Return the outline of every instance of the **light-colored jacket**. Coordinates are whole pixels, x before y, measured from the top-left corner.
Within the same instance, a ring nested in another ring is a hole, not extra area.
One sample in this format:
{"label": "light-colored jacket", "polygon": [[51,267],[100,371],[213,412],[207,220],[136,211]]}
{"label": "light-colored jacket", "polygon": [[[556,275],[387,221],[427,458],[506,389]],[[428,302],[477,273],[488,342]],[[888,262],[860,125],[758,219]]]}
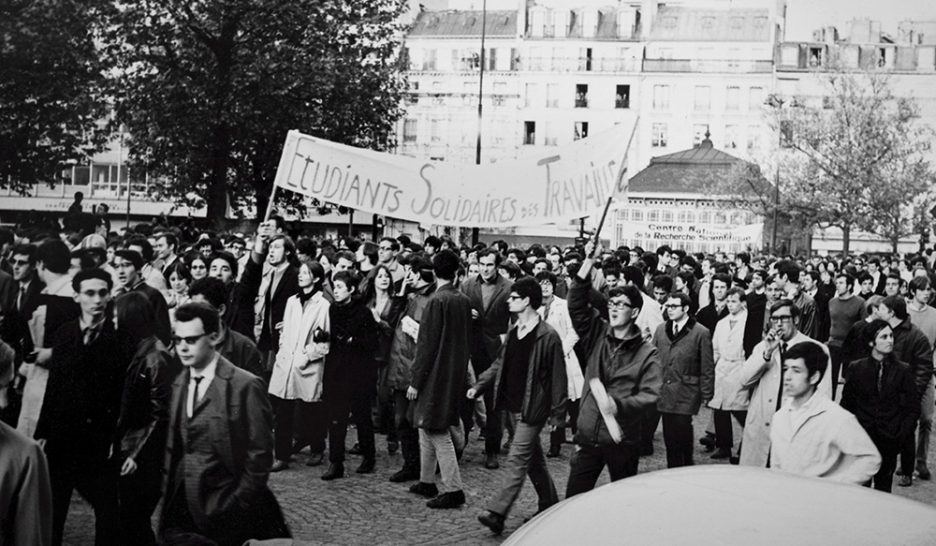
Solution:
{"label": "light-colored jacket", "polygon": [[638,315],[635,323],[646,341],[653,342],[653,337],[659,326],[665,322],[661,305],[653,299],[652,295],[643,296],[643,306]]}
{"label": "light-colored jacket", "polygon": [[[568,388],[568,400],[574,401],[580,398],[584,384],[584,376],[578,359],[573,349],[579,338],[573,327],[569,313],[566,300],[553,296],[553,300],[550,306],[548,318],[544,319],[546,323],[554,328],[561,338],[565,361],[565,365]],[[545,305],[541,305],[537,311],[542,320],[545,313]]]}
{"label": "light-colored jacket", "polygon": [[312,340],[314,332],[319,328],[326,332],[330,332],[329,304],[320,290],[310,298],[303,307],[296,294],[287,300],[283,321],[284,326],[280,338],[280,344],[272,371],[268,393],[283,399],[300,399],[307,402],[319,401],[322,393],[324,358],[329,352],[329,343],[325,342],[317,343]]}
{"label": "light-colored jacket", "polygon": [[854,416],[824,395],[817,392],[799,411],[792,410],[788,398],[774,416],[771,428],[771,468],[777,470],[804,476],[822,478],[859,485],[864,484],[878,472],[881,462],[881,457],[873,442]]}
{"label": "light-colored jacket", "polygon": [[[744,411],[748,409],[750,398],[750,390],[742,388],[739,378],[741,368],[745,362],[743,345],[745,325],[747,318],[747,311],[743,310],[735,316],[729,315],[720,320],[715,329],[712,342],[715,362],[715,379],[714,394],[709,406],[714,409],[737,411]],[[732,328],[732,319],[735,320]]]}
{"label": "light-colored jacket", "polygon": [[[740,465],[766,467],[770,451],[770,432],[772,419],[777,409],[777,401],[780,394],[780,382],[781,366],[779,349],[775,350],[769,362],[764,362],[763,355],[767,343],[765,339],[756,345],[751,355],[745,362],[741,368],[739,379],[742,387],[752,389],[750,402],[743,435],[743,447],[740,458]],[[828,356],[828,347],[798,331],[787,343],[787,348],[802,342],[812,342],[820,345]],[[831,373],[826,373],[820,381],[817,392],[831,399]]]}

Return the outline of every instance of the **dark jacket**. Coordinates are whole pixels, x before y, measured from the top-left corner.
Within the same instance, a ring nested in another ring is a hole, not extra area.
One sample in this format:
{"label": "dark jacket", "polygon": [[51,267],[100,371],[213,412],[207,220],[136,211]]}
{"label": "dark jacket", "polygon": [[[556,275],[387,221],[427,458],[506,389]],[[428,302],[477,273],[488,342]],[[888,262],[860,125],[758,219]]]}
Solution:
{"label": "dark jacket", "polygon": [[152,306],[156,323],[156,335],[163,344],[168,346],[171,341],[171,325],[167,303],[162,293],[144,282],[140,282],[131,290],[144,294]]}
{"label": "dark jacket", "polygon": [[510,315],[507,300],[513,283],[497,274],[494,290],[487,309],[484,308],[482,290],[483,279],[480,275],[464,283],[461,290],[469,299],[471,308],[478,312],[479,318],[471,321],[471,361],[475,370],[480,373],[493,363],[502,344],[501,335],[506,333],[509,327]]}
{"label": "dark jacket", "polygon": [[[200,528],[205,521],[248,520],[254,528],[253,536],[267,538],[285,528],[279,506],[267,486],[269,471],[273,461],[273,421],[271,405],[262,380],[236,367],[220,356],[213,380],[197,405],[196,411],[209,412],[216,425],[212,430],[212,440],[216,455],[213,464],[194,465],[187,469],[185,493],[189,511]],[[169,430],[163,469],[163,499],[176,480],[184,454],[180,430],[186,426],[185,396],[190,375],[186,369],[174,379],[170,407]],[[163,513],[160,519],[160,530],[165,522],[167,503],[163,503]]]}
{"label": "dark jacket", "polygon": [[[384,366],[389,360],[393,340],[397,325],[407,305],[407,298],[403,296],[398,296],[394,295],[389,298],[383,309],[379,309],[380,315],[380,319],[377,323],[378,336],[377,339],[377,347],[374,354],[374,358],[380,366]],[[371,308],[373,301],[368,303],[368,308]]]}
{"label": "dark jacket", "polygon": [[[22,300],[22,309],[17,309],[16,305],[19,292],[19,284],[14,281],[9,282],[8,293],[3,294],[4,288],[0,287],[0,314],[3,318],[0,324],[0,337],[9,344],[17,353],[17,362],[22,362],[22,356],[31,352],[34,348],[28,325],[33,313],[41,301],[41,291],[45,285],[34,272]],[[0,271],[0,276],[7,274]]]}
{"label": "dark jacket", "polygon": [[443,430],[459,422],[459,412],[464,402],[466,390],[467,368],[469,360],[469,340],[471,320],[471,305],[467,297],[450,284],[440,286],[429,298],[423,312],[412,371],[412,386],[418,391],[413,426],[429,430]]}
{"label": "dark jacket", "polygon": [[[271,294],[269,303],[265,307],[264,317],[254,317],[255,323],[262,321],[260,334],[256,341],[259,350],[263,351],[276,350],[279,346],[279,332],[274,326],[283,320],[287,300],[298,292],[298,269],[290,264],[285,269],[280,280]],[[266,298],[266,294],[259,293],[263,276],[263,262],[256,262],[253,253],[244,266],[244,270],[240,283],[245,293],[243,297],[248,298]]]}
{"label": "dark jacket", "polygon": [[912,324],[908,316],[900,324],[893,328],[894,340],[894,349],[893,354],[896,359],[909,364],[914,375],[918,396],[922,396],[930,380],[933,376],[933,351],[928,340],[921,330]]}
{"label": "dark jacket", "polygon": [[[553,328],[540,320],[534,331],[528,334],[536,336],[530,356],[525,385],[521,414],[521,420],[525,423],[536,426],[545,424],[548,418],[552,425],[559,426],[563,423],[568,393],[564,354],[561,340]],[[494,386],[495,411],[499,411],[496,405],[501,399],[503,364],[506,352],[507,343],[503,344],[495,361],[478,379],[474,387],[479,394]]]}
{"label": "dark jacket", "polygon": [[226,307],[223,319],[226,325],[233,330],[252,340],[254,339],[254,304],[256,293],[252,293],[244,288],[243,284],[236,282],[232,282],[228,289],[228,293]]}
{"label": "dark jacket", "polygon": [[706,328],[711,334],[714,330],[720,320],[728,315],[728,310],[726,305],[723,305],[720,311],[717,310],[714,301],[699,310],[694,319],[702,326]]}
{"label": "dark jacket", "polygon": [[883,387],[878,391],[877,382],[880,363],[869,357],[852,362],[849,366],[849,378],[843,389],[841,406],[855,415],[861,425],[872,438],[884,438],[894,440],[901,440],[914,433],[917,419],[921,412],[913,372],[907,363],[890,358],[885,361],[881,382]]}
{"label": "dark jacket", "polygon": [[623,435],[622,444],[636,444],[640,438],[641,418],[646,408],[651,407],[657,402],[661,385],[660,364],[655,346],[643,340],[638,329],[633,324],[629,334],[623,339],[615,338],[609,324],[589,303],[591,284],[576,277],[569,292],[568,305],[570,316],[586,357],[585,382],[579,405],[575,442],[580,445],[599,446],[612,446],[614,442],[604,422],[589,383],[593,379],[599,379],[618,409],[615,418],[622,430]]}
{"label": "dark jacket", "polygon": [[259,377],[263,376],[263,368],[261,355],[256,345],[251,339],[239,332],[227,328],[221,335],[223,336],[216,346],[216,350],[225,358],[239,368]]}
{"label": "dark jacket", "polygon": [[412,368],[416,355],[416,341],[402,329],[402,323],[403,317],[408,317],[417,322],[421,322],[424,310],[429,299],[436,289],[436,283],[431,283],[419,289],[415,289],[406,296],[406,308],[395,329],[390,352],[388,368],[385,378],[385,386],[393,390],[400,390],[404,391],[412,384]]}
{"label": "dark jacket", "polygon": [[764,333],[764,326],[767,300],[766,295],[753,293],[748,294],[746,299],[747,315],[743,339],[743,347],[745,359],[750,357],[754,347],[762,340]]}
{"label": "dark jacket", "polygon": [[[164,345],[154,336],[140,342],[126,369],[117,425],[116,450],[123,459],[132,458],[139,465],[145,465],[158,471],[162,466],[168,423],[172,381],[179,370]],[[158,488],[158,479],[153,485]]]}
{"label": "dark jacket", "polygon": [[707,403],[713,397],[715,371],[711,333],[703,326],[690,317],[687,322],[674,338],[673,333],[673,322],[668,320],[659,326],[653,338],[662,365],[662,383],[657,408],[660,412],[696,416],[703,402]]}

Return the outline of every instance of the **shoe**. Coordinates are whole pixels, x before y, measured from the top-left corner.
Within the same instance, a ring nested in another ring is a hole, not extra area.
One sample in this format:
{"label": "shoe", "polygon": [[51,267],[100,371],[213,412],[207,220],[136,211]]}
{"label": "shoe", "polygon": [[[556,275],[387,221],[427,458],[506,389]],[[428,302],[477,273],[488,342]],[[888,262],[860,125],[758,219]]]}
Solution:
{"label": "shoe", "polygon": [[561,446],[555,445],[556,446],[551,446],[546,455],[549,458],[555,458],[560,456],[561,454]]}
{"label": "shoe", "polygon": [[496,534],[499,535],[504,531],[505,517],[494,512],[488,511],[478,517],[478,521],[487,527]]}
{"label": "shoe", "polygon": [[419,479],[419,470],[409,470],[404,468],[390,476],[389,481],[395,483],[400,483]]}
{"label": "shoe", "polygon": [[336,479],[345,477],[343,463],[331,463],[325,473],[321,477],[322,480],[329,481]]}
{"label": "shoe", "polygon": [[706,434],[706,435],[698,440],[700,444],[706,447],[710,447],[714,450],[715,440],[715,436],[710,434]]}
{"label": "shoe", "polygon": [[436,485],[428,483],[420,482],[415,483],[409,488],[409,492],[428,498],[433,498],[438,496],[438,490]]}
{"label": "shoe", "polygon": [[499,469],[499,463],[497,459],[497,455],[493,453],[490,453],[486,455],[484,464],[485,468],[490,469]]}
{"label": "shoe", "polygon": [[710,456],[711,459],[729,459],[731,456],[731,450],[723,448],[719,448],[713,452]]}
{"label": "shoe", "polygon": [[387,448],[389,454],[393,454],[397,452],[399,449],[399,442],[395,441],[388,441]]}
{"label": "shoe", "polygon": [[362,455],[362,451],[359,443],[355,443],[353,447],[347,451],[348,454],[353,455]]}
{"label": "shoe", "polygon": [[922,464],[923,465],[917,465],[917,472],[919,479],[927,481],[931,479],[931,474],[926,465]]}
{"label": "shoe", "polygon": [[354,471],[359,474],[366,474],[373,473],[375,468],[375,458],[364,458],[358,468]]}
{"label": "shoe", "polygon": [[305,447],[309,446],[308,442],[297,441],[293,443],[291,451],[292,454],[297,454],[301,452]]}
{"label": "shoe", "polygon": [[310,456],[305,465],[311,467],[318,466],[323,464],[324,458],[324,454],[320,452],[315,452],[310,454]]}
{"label": "shoe", "polygon": [[908,487],[912,485],[912,476],[908,475],[899,475],[898,484],[899,486],[904,487]]}
{"label": "shoe", "polygon": [[729,463],[732,465],[739,465],[739,460],[740,460],[738,456],[733,456],[729,457]]}
{"label": "shoe", "polygon": [[435,509],[447,509],[456,508],[464,504],[466,500],[465,497],[464,492],[459,490],[441,494],[430,500],[426,503],[427,507]]}
{"label": "shoe", "polygon": [[289,468],[289,462],[287,461],[277,459],[270,468],[270,472],[279,472],[285,470]]}

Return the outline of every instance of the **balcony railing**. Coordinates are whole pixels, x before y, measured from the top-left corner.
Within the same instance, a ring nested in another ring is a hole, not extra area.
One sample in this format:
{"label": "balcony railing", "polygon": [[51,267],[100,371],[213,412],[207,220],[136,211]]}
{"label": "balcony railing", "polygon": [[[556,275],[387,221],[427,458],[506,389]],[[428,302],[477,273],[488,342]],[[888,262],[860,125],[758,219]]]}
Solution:
{"label": "balcony railing", "polygon": [[773,68],[773,62],[769,60],[713,60],[691,59],[643,59],[643,70],[647,72],[658,72],[717,73],[721,72],[736,73],[771,73]]}

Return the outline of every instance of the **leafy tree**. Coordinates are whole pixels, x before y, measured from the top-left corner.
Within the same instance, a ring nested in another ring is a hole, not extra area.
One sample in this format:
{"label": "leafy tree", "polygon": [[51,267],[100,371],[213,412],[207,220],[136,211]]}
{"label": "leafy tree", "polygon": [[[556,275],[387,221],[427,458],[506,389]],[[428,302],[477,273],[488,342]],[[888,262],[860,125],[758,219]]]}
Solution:
{"label": "leafy tree", "polygon": [[95,44],[95,35],[105,2],[57,0],[0,0],[0,186],[24,193],[36,183],[53,183],[64,165],[86,157],[100,149],[107,135],[99,123],[107,114],[105,77]]}
{"label": "leafy tree", "polygon": [[113,16],[107,56],[115,67],[120,90],[116,98],[117,121],[125,123],[129,131],[131,160],[166,182],[157,191],[180,204],[206,206],[209,219],[223,219],[229,202],[235,214],[255,204],[259,215],[264,212],[287,131],[293,129],[341,143],[379,150],[391,147],[394,123],[402,115],[401,98],[406,84],[398,57],[403,30],[400,21],[406,0],[296,0],[284,3],[255,0],[141,0],[124,4]]}

